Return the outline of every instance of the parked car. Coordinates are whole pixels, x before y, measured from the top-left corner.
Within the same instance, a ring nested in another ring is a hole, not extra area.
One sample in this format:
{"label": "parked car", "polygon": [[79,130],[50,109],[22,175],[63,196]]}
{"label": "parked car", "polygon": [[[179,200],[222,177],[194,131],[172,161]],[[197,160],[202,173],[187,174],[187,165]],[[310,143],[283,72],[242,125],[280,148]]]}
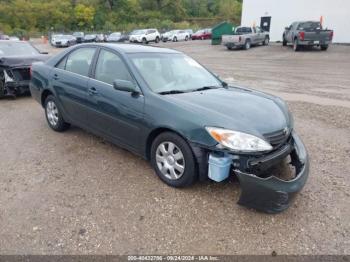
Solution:
{"label": "parked car", "polygon": [[15,97],[15,96],[24,94],[29,92],[30,68],[32,62],[37,61],[46,61],[49,57],[47,53],[39,51],[28,42],[24,41],[0,40],[0,97],[7,96]]}
{"label": "parked car", "polygon": [[153,42],[158,43],[160,40],[160,35],[157,29],[145,29],[141,30],[137,30],[132,32],[129,37],[129,41],[133,43],[139,43],[148,44],[149,42]]}
{"label": "parked car", "polygon": [[211,29],[209,28],[205,29],[198,30],[196,33],[195,32],[192,36],[192,40],[198,40],[211,39],[212,33],[211,34]]}
{"label": "parked car", "polygon": [[84,37],[84,38],[83,42],[86,43],[92,42],[96,42],[97,35],[95,34],[86,34]]}
{"label": "parked car", "polygon": [[[32,67],[32,79],[30,87],[33,97],[43,106],[48,125],[55,131],[65,131],[71,123],[85,129],[135,153],[150,161],[158,177],[169,186],[178,187],[188,186],[199,180],[211,179],[221,182],[231,174],[239,178],[241,189],[240,204],[271,213],[282,211],[289,206],[293,197],[304,185],[308,177],[309,163],[307,152],[299,137],[294,130],[293,119],[285,102],[279,98],[262,92],[236,86],[229,86],[193,59],[178,51],[163,48],[120,44],[86,44],[73,47],[59,54],[45,63],[35,63]],[[295,171],[290,179],[278,178],[269,171],[287,160],[288,158]]]}
{"label": "parked car", "polygon": [[98,34],[96,34],[96,38],[95,41],[98,42],[105,42],[105,35],[102,33]]}
{"label": "parked car", "polygon": [[58,47],[68,47],[76,44],[77,42],[76,37],[75,37],[72,35],[59,35],[54,38],[54,42],[53,46]]}
{"label": "parked car", "polygon": [[75,32],[72,34],[76,39],[76,43],[82,43],[84,40],[84,36],[85,36],[84,32]]}
{"label": "parked car", "polygon": [[302,22],[296,22],[292,23],[289,27],[286,27],[282,37],[283,46],[285,46],[289,43],[292,43],[294,51],[299,51],[300,47],[307,46],[319,46],[322,51],[327,50],[332,41],[333,37],[333,30],[323,29],[321,23],[316,21],[304,21]]}
{"label": "parked car", "polygon": [[234,35],[223,35],[222,38],[222,44],[228,48],[229,49],[236,48],[234,47],[242,48],[246,50],[250,48],[252,45],[256,45],[260,44],[267,45],[269,44],[269,32],[266,32],[262,30],[258,27],[249,27],[241,26],[236,28],[233,34]]}
{"label": "parked car", "polygon": [[10,35],[9,40],[16,41],[20,41],[19,37],[15,36],[11,36]]}
{"label": "parked car", "polygon": [[182,40],[188,41],[190,38],[189,33],[187,31],[183,30],[173,30],[168,32],[164,34],[163,33],[162,41],[164,42],[171,41],[175,42],[180,41],[184,41]]}
{"label": "parked car", "polygon": [[9,36],[4,34],[0,34],[0,40],[10,40]]}
{"label": "parked car", "polygon": [[193,34],[193,30],[191,29],[187,29],[185,30],[189,35],[190,39],[191,39]]}
{"label": "parked car", "polygon": [[53,46],[55,46],[56,38],[60,37],[64,34],[60,34],[54,33],[56,34],[52,34],[51,37],[50,44]]}
{"label": "parked car", "polygon": [[107,42],[120,42],[121,40],[122,35],[121,32],[113,32],[115,33],[111,33],[107,38]]}

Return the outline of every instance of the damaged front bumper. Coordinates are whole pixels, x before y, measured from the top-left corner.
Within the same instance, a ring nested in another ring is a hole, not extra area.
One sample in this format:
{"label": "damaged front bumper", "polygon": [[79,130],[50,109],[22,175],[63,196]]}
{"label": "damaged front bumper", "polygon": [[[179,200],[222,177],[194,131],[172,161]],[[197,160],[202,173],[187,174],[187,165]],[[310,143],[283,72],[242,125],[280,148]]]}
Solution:
{"label": "damaged front bumper", "polygon": [[[309,158],[305,147],[298,135],[293,132],[292,136],[290,152],[286,152],[290,155],[292,165],[295,169],[295,177],[290,180],[283,180],[274,176],[269,176],[264,178],[248,172],[244,172],[238,169],[233,170],[239,180],[241,189],[241,193],[238,204],[246,206],[261,211],[269,213],[277,213],[287,209],[290,205],[294,195],[304,187],[309,174]],[[267,159],[268,163],[274,159]],[[264,165],[263,161],[258,164]],[[285,152],[280,153],[285,155]]]}

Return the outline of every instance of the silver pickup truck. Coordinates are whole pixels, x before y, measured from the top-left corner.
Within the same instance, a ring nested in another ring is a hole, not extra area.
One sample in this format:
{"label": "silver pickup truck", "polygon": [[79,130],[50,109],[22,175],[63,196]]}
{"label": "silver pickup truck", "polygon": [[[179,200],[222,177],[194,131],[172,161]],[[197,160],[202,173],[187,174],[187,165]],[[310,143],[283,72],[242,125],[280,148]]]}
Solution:
{"label": "silver pickup truck", "polygon": [[333,35],[333,30],[323,29],[321,23],[316,21],[304,21],[300,22],[296,22],[292,23],[289,27],[286,27],[282,37],[283,42],[283,46],[285,46],[289,43],[292,43],[294,51],[298,51],[302,46],[319,46],[323,51],[327,50],[329,45],[332,41]]}
{"label": "silver pickup truck", "polygon": [[227,49],[231,50],[235,47],[240,48],[246,49],[245,50],[249,49],[252,45],[257,45],[259,44],[268,45],[269,41],[269,32],[264,31],[258,27],[249,27],[241,26],[236,28],[233,34],[234,35],[223,35],[222,38],[222,44],[227,47]]}

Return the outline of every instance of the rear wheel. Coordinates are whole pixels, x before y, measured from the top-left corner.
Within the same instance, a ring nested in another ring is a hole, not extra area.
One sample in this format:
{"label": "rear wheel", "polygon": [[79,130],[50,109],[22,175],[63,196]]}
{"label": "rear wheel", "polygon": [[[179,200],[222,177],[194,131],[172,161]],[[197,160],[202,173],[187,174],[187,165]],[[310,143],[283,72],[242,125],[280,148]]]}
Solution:
{"label": "rear wheel", "polygon": [[268,45],[269,43],[269,38],[270,37],[266,36],[264,42],[263,40],[263,45]]}
{"label": "rear wheel", "polygon": [[63,117],[57,105],[56,98],[52,95],[50,95],[46,98],[45,103],[45,113],[48,125],[55,131],[60,132],[64,131],[69,128],[70,124],[64,121]]}
{"label": "rear wheel", "polygon": [[187,35],[185,38],[185,41],[189,41],[187,40],[189,39]]}
{"label": "rear wheel", "polygon": [[232,47],[230,46],[226,46],[228,50],[232,50]]}
{"label": "rear wheel", "polygon": [[250,49],[251,45],[249,38],[248,40],[246,40],[244,47],[245,51],[246,50]]}
{"label": "rear wheel", "polygon": [[159,135],[152,144],[151,153],[151,163],[156,173],[163,182],[172,187],[184,187],[192,185],[197,180],[197,171],[195,159],[191,149],[187,142],[177,134],[170,132],[166,132]]}
{"label": "rear wheel", "polygon": [[320,48],[322,51],[326,51],[328,49],[328,45],[321,45]]}

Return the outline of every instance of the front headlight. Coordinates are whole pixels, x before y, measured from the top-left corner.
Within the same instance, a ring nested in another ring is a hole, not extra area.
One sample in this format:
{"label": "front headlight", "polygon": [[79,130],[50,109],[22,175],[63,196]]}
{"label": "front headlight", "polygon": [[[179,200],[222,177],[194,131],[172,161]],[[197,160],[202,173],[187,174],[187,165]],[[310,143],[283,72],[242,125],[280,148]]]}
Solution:
{"label": "front headlight", "polygon": [[269,143],[262,139],[252,135],[236,131],[213,127],[206,127],[207,132],[211,135],[211,137],[215,140],[221,145],[229,149],[234,151],[245,152],[252,152],[269,151],[273,149]]}

